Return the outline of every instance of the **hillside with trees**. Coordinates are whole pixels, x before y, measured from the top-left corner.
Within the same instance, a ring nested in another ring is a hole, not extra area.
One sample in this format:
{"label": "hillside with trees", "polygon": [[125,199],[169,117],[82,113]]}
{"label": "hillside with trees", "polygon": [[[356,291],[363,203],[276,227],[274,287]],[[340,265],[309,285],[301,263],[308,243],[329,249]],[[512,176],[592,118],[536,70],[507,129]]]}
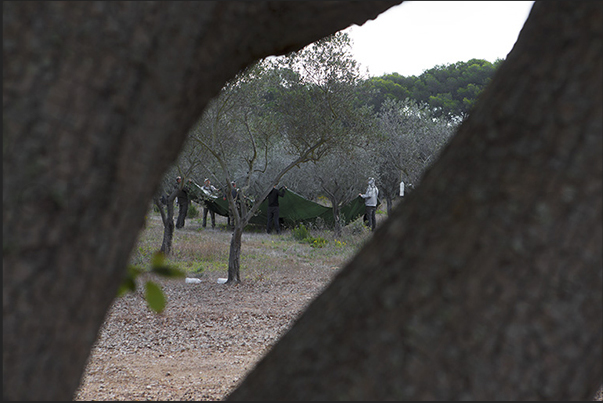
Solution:
{"label": "hillside with trees", "polygon": [[359,96],[360,102],[365,102],[374,107],[375,111],[379,112],[387,99],[402,101],[406,99],[413,100],[420,104],[428,105],[435,117],[444,117],[451,121],[459,122],[466,118],[483,90],[490,82],[494,73],[502,63],[503,59],[498,59],[493,63],[480,59],[472,59],[468,61],[436,66],[425,71],[420,76],[402,76],[396,73],[366,79],[366,86],[361,89]]}

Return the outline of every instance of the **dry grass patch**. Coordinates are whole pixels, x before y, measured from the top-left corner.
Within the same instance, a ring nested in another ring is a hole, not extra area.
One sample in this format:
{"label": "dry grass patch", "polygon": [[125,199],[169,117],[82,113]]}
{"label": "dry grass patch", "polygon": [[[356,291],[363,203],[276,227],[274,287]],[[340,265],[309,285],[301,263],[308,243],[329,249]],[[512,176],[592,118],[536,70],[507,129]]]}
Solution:
{"label": "dry grass patch", "polygon": [[[341,239],[335,239],[331,230],[309,229],[310,236],[321,239],[325,242],[322,247],[315,247],[295,239],[291,229],[283,229],[280,235],[262,233],[260,227],[252,227],[243,234],[241,253],[241,279],[266,280],[272,272],[285,270],[292,272],[317,268],[339,269],[351,258],[370,236],[370,232],[362,224],[361,219],[344,228]],[[187,273],[199,275],[201,273],[219,273],[223,277],[227,276],[229,252],[232,233],[220,220],[226,221],[223,217],[217,217],[216,229],[202,228],[200,218],[187,219],[184,229],[174,231],[172,253],[167,259],[167,263]],[[163,226],[158,213],[149,212],[145,228],[140,234],[136,248],[132,252],[131,263],[143,268],[149,268],[153,253],[160,249],[163,236]]]}

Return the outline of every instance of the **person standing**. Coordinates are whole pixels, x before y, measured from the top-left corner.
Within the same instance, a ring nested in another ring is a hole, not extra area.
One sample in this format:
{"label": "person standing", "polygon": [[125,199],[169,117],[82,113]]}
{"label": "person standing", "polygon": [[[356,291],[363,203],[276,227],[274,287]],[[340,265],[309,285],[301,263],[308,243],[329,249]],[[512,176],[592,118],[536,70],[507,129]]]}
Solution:
{"label": "person standing", "polygon": [[[219,190],[212,185],[209,178],[205,178],[204,184],[201,188],[203,191],[205,197],[214,197],[215,192]],[[203,209],[203,216],[202,227],[204,228],[206,227],[208,211],[210,213],[211,221],[211,226],[213,230],[215,227],[215,212],[209,209],[205,201]]]}
{"label": "person standing", "polygon": [[284,196],[286,187],[281,187],[278,191],[275,186],[270,192],[267,197],[268,201],[267,214],[267,233],[270,234],[271,232],[271,225],[273,222],[277,234],[280,234],[279,209],[279,203],[278,198]]}
{"label": "person standing", "polygon": [[368,186],[365,194],[359,194],[359,196],[365,199],[365,213],[367,217],[368,221],[368,225],[372,232],[374,231],[376,224],[376,211],[378,196],[379,191],[375,184],[375,180],[372,177],[368,179]]}

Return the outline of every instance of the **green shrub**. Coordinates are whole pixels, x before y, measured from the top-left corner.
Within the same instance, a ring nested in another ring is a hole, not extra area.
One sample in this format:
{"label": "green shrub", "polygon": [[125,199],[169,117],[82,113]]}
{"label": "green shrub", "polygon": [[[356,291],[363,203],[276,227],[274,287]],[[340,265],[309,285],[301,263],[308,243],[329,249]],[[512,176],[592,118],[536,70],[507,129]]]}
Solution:
{"label": "green shrub", "polygon": [[299,226],[294,228],[292,231],[293,238],[302,243],[307,243],[311,246],[315,248],[321,248],[325,246],[329,242],[325,238],[321,237],[313,237],[309,232],[308,228],[303,224],[299,224]]}
{"label": "green shrub", "polygon": [[199,216],[199,210],[197,206],[193,203],[191,203],[187,211],[187,217],[190,218],[195,218]]}
{"label": "green shrub", "polygon": [[352,235],[364,235],[370,233],[370,231],[364,221],[362,216],[359,217],[359,218],[349,224],[345,227],[344,228],[344,232],[349,233]]}
{"label": "green shrub", "polygon": [[292,229],[292,232],[293,238],[299,241],[304,241],[305,239],[310,237],[310,234],[308,230],[303,223],[298,225],[299,226]]}

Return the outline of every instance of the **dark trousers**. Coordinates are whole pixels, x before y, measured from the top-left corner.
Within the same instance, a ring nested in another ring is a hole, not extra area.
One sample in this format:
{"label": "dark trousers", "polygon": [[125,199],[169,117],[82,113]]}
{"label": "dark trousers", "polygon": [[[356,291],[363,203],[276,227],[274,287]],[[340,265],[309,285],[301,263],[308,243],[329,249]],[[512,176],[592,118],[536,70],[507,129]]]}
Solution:
{"label": "dark trousers", "polygon": [[279,208],[278,206],[272,207],[269,206],[267,212],[268,219],[267,220],[267,233],[271,233],[271,224],[274,223],[274,226],[277,234],[280,234],[279,213]]}
{"label": "dark trousers", "polygon": [[214,228],[215,228],[215,212],[206,207],[204,207],[203,212],[203,218],[202,227],[206,227],[208,211],[209,211],[211,219],[211,227]]}
{"label": "dark trousers", "polygon": [[178,199],[179,208],[179,212],[176,224],[176,228],[180,229],[184,227],[188,209],[188,200],[186,199]]}
{"label": "dark trousers", "polygon": [[376,224],[376,206],[365,206],[365,210],[368,222],[368,227],[372,230],[370,231],[374,231]]}

